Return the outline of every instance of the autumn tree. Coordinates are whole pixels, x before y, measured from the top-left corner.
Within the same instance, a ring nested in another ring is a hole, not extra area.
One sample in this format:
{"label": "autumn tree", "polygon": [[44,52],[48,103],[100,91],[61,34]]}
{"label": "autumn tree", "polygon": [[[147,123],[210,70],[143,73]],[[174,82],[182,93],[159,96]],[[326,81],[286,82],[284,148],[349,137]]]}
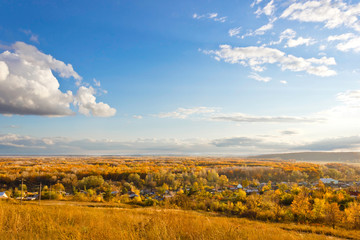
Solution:
{"label": "autumn tree", "polygon": [[334,229],[336,225],[340,220],[341,216],[341,212],[340,212],[338,204],[335,202],[333,203],[327,203],[325,206],[325,219],[326,223],[330,225],[331,225]]}
{"label": "autumn tree", "polygon": [[344,221],[349,228],[360,229],[360,204],[357,202],[353,202],[349,204],[348,208],[346,208],[344,212],[345,212]]}
{"label": "autumn tree", "polygon": [[218,180],[218,183],[221,188],[225,187],[228,183],[229,181],[226,175],[221,175]]}
{"label": "autumn tree", "polygon": [[311,209],[311,205],[308,198],[305,194],[301,193],[303,194],[298,194],[294,199],[291,205],[291,209],[296,221],[299,222],[305,222],[309,216]]}

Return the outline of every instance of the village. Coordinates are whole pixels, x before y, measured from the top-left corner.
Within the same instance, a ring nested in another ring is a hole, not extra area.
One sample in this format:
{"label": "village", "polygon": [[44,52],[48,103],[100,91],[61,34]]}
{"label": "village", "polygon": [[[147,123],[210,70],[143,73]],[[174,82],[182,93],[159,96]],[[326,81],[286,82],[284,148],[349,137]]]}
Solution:
{"label": "village", "polygon": [[[202,187],[202,190],[213,195],[218,193],[229,192],[233,193],[239,190],[245,191],[246,195],[256,194],[258,195],[263,194],[267,191],[276,190],[280,188],[286,188],[285,192],[289,193],[293,187],[303,187],[311,189],[318,189],[319,181],[334,191],[344,191],[349,194],[350,197],[356,199],[360,198],[360,181],[356,182],[350,181],[341,181],[331,178],[320,178],[318,182],[309,183],[307,182],[301,182],[297,183],[293,182],[282,182],[278,183],[274,182],[264,182],[257,184],[247,184],[247,181],[243,181],[243,185],[245,183],[246,187],[243,187],[241,183],[234,185],[228,185],[220,187],[217,183],[215,187],[209,186]],[[151,198],[158,201],[163,201],[175,197],[177,193],[184,194],[182,193],[192,194],[201,190],[190,186],[185,188],[171,189],[167,186],[160,187],[162,188],[151,189],[147,188],[125,191],[111,190],[110,197],[106,197],[107,191],[96,190],[98,197],[95,201],[105,201],[111,198],[123,196],[123,197],[131,199],[141,199],[145,200]],[[64,201],[69,200],[74,200],[74,196],[77,194],[88,196],[94,195],[94,189],[86,190],[82,189],[75,193],[66,192],[64,186],[59,183],[52,186],[44,186],[39,196],[39,191],[18,191],[22,186],[20,185],[16,192],[6,191],[0,192],[0,199],[6,199],[13,198],[17,200],[27,201],[59,199]]]}

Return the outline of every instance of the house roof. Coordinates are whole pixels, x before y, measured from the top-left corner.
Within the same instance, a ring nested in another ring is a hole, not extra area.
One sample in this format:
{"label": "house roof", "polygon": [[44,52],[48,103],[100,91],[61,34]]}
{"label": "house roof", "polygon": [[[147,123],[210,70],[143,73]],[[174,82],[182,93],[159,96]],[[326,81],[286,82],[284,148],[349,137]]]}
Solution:
{"label": "house roof", "polygon": [[8,198],[7,194],[4,192],[0,192],[0,197],[4,198]]}

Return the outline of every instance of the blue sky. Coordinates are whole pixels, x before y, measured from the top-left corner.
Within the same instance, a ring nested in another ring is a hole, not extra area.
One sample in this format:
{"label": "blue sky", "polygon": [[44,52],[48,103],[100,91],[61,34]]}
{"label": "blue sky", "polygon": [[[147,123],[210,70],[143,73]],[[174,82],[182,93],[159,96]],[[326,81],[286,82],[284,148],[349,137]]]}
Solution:
{"label": "blue sky", "polygon": [[307,1],[253,0],[225,1],[105,1],[10,1],[0,1],[0,154],[229,154],[242,155],[281,152],[306,151],[357,151],[360,145],[360,128],[358,122],[360,115],[360,68],[359,64],[360,44],[360,1],[331,0]]}

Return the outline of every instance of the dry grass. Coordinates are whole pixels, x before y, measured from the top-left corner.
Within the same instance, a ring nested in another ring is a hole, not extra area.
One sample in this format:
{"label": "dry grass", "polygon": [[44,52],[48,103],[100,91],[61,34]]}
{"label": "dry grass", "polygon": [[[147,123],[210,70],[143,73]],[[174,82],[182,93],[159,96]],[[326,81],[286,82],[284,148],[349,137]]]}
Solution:
{"label": "dry grass", "polygon": [[325,235],[309,233],[284,229],[284,225],[269,223],[264,223],[243,219],[222,217],[189,211],[156,209],[152,208],[125,209],[94,208],[62,205],[56,206],[39,206],[32,204],[21,205],[4,202],[0,202],[0,233],[1,239],[99,239],[219,239],[328,239]]}

